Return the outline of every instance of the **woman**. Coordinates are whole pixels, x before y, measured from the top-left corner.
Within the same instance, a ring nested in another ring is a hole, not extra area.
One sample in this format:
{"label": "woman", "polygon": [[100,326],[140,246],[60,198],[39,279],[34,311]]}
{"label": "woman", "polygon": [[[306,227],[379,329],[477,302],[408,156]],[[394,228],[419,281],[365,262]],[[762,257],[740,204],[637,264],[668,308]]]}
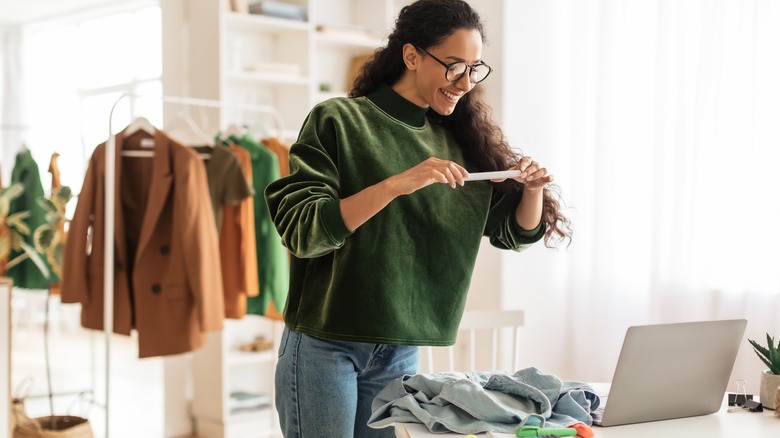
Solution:
{"label": "woman", "polygon": [[[292,253],[289,295],[284,314],[286,326],[280,347],[276,376],[276,403],[285,437],[393,437],[391,430],[372,430],[366,425],[374,396],[393,379],[417,372],[417,345],[451,345],[455,339],[481,237],[487,236],[496,248],[521,250],[545,236],[546,242],[569,236],[567,219],[559,213],[559,205],[546,188],[553,176],[529,157],[515,157],[476,91],[491,69],[481,60],[483,31],[479,15],[463,0],[420,0],[402,9],[386,47],[379,49],[362,70],[348,98],[335,98],[317,105],[308,116],[290,155],[291,174],[267,187],[266,196],[270,211],[284,244]],[[504,170],[512,168],[522,171],[516,180],[464,182],[469,172]]]}

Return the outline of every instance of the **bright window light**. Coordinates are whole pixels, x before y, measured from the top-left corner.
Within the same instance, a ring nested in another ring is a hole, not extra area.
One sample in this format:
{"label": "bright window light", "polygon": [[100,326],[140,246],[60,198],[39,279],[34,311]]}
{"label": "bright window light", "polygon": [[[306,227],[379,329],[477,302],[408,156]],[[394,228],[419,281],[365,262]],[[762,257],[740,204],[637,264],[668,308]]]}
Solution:
{"label": "bright window light", "polygon": [[[162,51],[160,7],[152,6],[129,12],[116,13],[111,15],[31,30],[25,36],[23,50],[24,73],[23,84],[29,123],[33,128],[26,141],[40,167],[44,188],[50,187],[50,177],[46,171],[52,152],[58,152],[62,183],[70,186],[77,194],[81,187],[88,160],[96,146],[108,139],[109,115],[112,107],[123,93],[157,96],[161,95]],[[135,117],[142,115],[156,125],[162,124],[162,103],[153,99],[140,99],[136,102],[127,97],[118,103],[113,119],[113,132],[119,131]]]}

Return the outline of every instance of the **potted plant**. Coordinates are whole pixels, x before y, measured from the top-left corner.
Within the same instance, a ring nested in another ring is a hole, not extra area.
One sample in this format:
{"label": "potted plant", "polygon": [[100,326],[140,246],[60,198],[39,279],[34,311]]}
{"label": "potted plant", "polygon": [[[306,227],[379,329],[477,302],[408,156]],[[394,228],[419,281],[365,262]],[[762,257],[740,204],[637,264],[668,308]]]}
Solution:
{"label": "potted plant", "polygon": [[765,408],[772,409],[776,409],[775,399],[775,395],[780,385],[780,341],[776,345],[772,336],[766,334],[767,345],[763,346],[753,340],[748,340],[761,360],[768,368],[762,374],[760,392],[760,401]]}
{"label": "potted plant", "polygon": [[[53,190],[49,199],[42,198],[37,201],[46,212],[46,222],[33,231],[35,251],[46,256],[51,271],[42,269],[43,274],[49,281],[44,320],[44,350],[50,415],[36,418],[28,418],[23,406],[18,408],[17,415],[19,421],[14,432],[14,437],[40,437],[47,436],[92,438],[93,434],[91,426],[87,418],[70,415],[54,415],[52,380],[49,352],[49,315],[53,281],[58,280],[61,273],[62,255],[65,238],[64,225],[66,221],[65,214],[66,205],[72,199],[72,190],[67,186],[63,186]],[[31,231],[27,229],[25,235]]]}

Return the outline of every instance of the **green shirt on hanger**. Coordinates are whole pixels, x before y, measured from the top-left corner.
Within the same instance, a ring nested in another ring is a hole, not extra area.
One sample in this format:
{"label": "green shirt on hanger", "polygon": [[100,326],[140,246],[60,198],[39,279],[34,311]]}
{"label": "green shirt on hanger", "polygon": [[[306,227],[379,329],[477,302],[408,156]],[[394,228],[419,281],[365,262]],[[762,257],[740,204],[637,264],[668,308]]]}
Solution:
{"label": "green shirt on hanger", "polygon": [[263,195],[267,186],[281,176],[277,156],[263,146],[248,133],[241,137],[235,136],[230,136],[230,141],[247,150],[251,157],[253,186],[255,193],[254,197],[255,223],[259,285],[259,296],[247,297],[247,314],[265,315],[270,303],[273,302],[276,309],[282,309],[286,300],[289,281],[289,266],[288,255],[275,228]]}
{"label": "green shirt on hanger", "polygon": [[222,210],[223,206],[233,206],[238,204],[244,199],[252,195],[252,189],[249,185],[238,160],[228,149],[222,147],[202,146],[193,146],[198,153],[212,155],[204,161],[210,194],[217,230],[221,230]]}
{"label": "green shirt on hanger", "polygon": [[[21,196],[10,203],[9,215],[24,211],[29,211],[30,215],[26,221],[31,233],[25,237],[25,242],[32,247],[35,247],[33,234],[37,228],[46,223],[45,210],[38,204],[38,200],[45,198],[38,166],[29,150],[25,148],[21,153],[17,154],[11,178],[11,183],[21,183],[24,188],[24,192]],[[8,276],[13,279],[15,287],[30,289],[48,289],[50,282],[32,260],[27,259],[8,269]],[[23,253],[19,251],[11,251],[10,261]],[[38,254],[48,270],[49,268],[45,255]]]}

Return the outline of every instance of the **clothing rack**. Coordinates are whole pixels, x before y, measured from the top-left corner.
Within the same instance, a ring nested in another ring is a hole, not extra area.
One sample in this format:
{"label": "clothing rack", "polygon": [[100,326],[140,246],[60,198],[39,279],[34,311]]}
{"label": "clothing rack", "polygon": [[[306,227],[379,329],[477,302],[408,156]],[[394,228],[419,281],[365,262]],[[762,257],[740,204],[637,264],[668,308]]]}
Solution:
{"label": "clothing rack", "polygon": [[[271,116],[280,137],[284,134],[283,128],[282,117],[274,107],[266,105],[240,104],[226,104],[220,101],[205,99],[163,95],[159,96],[148,96],[129,93],[123,93],[113,104],[109,114],[108,127],[108,138],[105,156],[105,216],[106,224],[115,224],[115,218],[116,157],[115,142],[115,135],[113,129],[113,118],[114,112],[119,102],[126,98],[146,98],[158,100],[164,103],[171,103],[189,106],[204,107],[224,109],[233,109],[264,114]],[[109,420],[110,408],[110,351],[111,337],[113,333],[114,281],[114,226],[105,226],[104,264],[104,319],[103,323],[105,338],[105,422],[106,438],[110,437],[110,424]]]}

